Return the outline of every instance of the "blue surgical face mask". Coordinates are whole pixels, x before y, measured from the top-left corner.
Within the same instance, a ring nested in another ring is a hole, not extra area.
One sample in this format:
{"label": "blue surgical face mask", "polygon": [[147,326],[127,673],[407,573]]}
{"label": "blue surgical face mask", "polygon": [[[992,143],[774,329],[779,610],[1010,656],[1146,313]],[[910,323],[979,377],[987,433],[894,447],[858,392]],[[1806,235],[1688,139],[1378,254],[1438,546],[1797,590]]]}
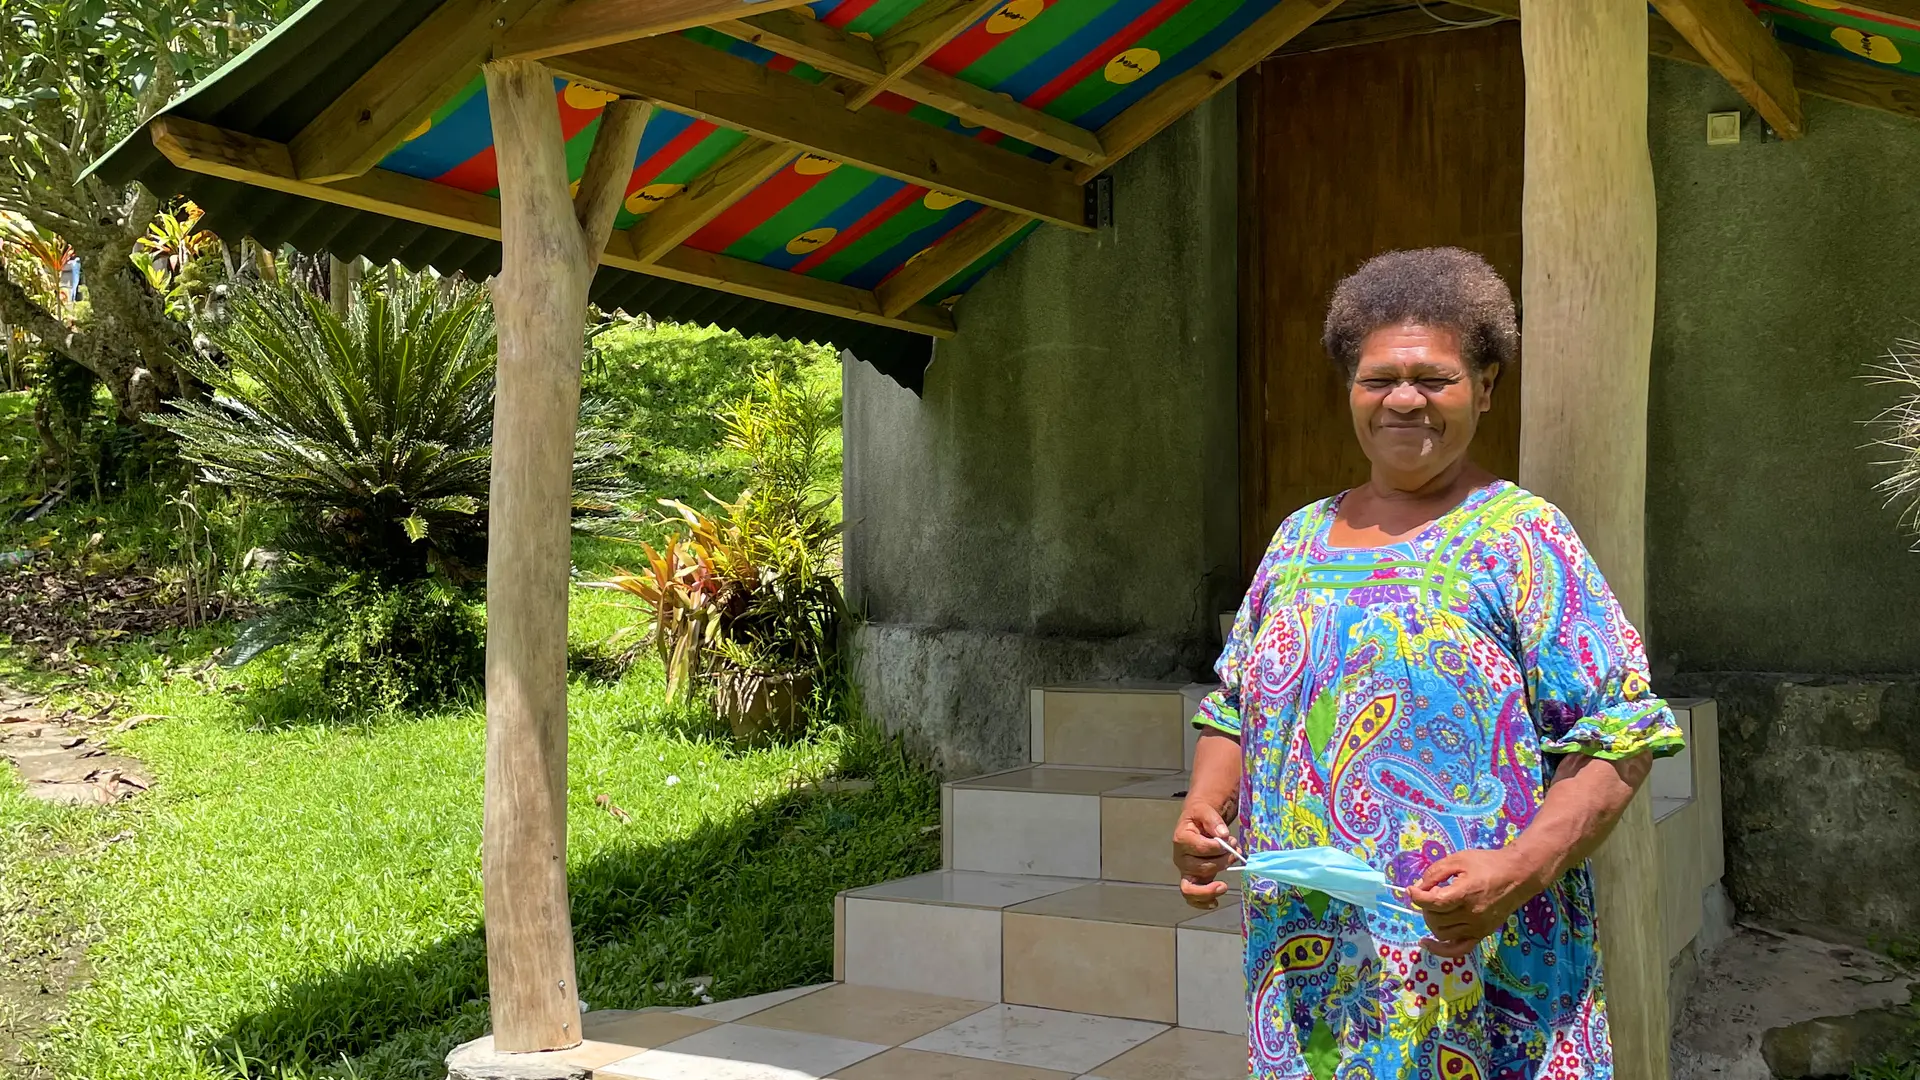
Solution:
{"label": "blue surgical face mask", "polygon": [[1300,888],[1322,892],[1376,914],[1384,914],[1389,911],[1419,919],[1418,913],[1399,903],[1388,886],[1384,874],[1357,857],[1338,849],[1327,847],[1255,852],[1245,860],[1245,874],[1248,879],[1265,879]]}

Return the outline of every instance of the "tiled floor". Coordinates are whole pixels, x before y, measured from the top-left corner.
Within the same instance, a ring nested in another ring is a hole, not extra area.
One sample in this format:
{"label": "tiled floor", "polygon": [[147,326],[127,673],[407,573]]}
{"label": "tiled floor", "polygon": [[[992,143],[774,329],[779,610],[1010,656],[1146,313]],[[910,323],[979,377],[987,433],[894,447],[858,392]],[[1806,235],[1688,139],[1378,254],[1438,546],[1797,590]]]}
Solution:
{"label": "tiled floor", "polygon": [[834,984],[679,1010],[587,1016],[584,1027],[589,1043],[569,1055],[600,1077],[628,1080],[1131,1080],[1230,1080],[1245,1075],[1246,1048],[1243,1038],[1140,1021]]}

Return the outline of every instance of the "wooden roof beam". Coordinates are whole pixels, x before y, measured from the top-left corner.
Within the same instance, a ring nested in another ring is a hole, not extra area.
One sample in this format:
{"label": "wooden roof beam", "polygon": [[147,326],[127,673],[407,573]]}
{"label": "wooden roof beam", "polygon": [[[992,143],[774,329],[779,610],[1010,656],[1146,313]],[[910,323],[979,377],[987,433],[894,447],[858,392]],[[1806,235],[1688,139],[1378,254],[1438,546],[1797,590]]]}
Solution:
{"label": "wooden roof beam", "polygon": [[496,32],[525,15],[537,0],[447,0],[289,141],[293,161],[300,177],[316,182],[329,182],[363,174],[379,162],[475,76],[492,51]]}
{"label": "wooden roof beam", "polygon": [[774,142],[787,143],[914,184],[1040,219],[1079,231],[1086,231],[1083,185],[1061,164],[1044,163],[883,109],[849,113],[839,93],[673,34],[553,58],[551,65],[563,76],[625,96],[636,97]]}
{"label": "wooden roof beam", "polygon": [[589,49],[791,7],[795,0],[544,0],[540,0],[531,12],[502,33],[495,54],[502,58],[536,59]]}
{"label": "wooden roof beam", "polygon": [[1804,119],[1794,79],[1793,64],[1770,32],[1740,0],[1652,0],[1654,7],[1784,139],[1794,139],[1804,134]]}
{"label": "wooden roof beam", "polygon": [[[920,67],[903,73],[890,87],[894,93],[953,115],[967,124],[990,128],[1081,163],[1101,165],[1106,159],[1106,152],[1093,132],[931,68]],[[889,75],[875,43],[845,33],[826,23],[787,10],[760,16],[712,24],[712,29],[807,64],[862,86],[885,82]]]}
{"label": "wooden roof beam", "polygon": [[649,264],[669,254],[750,191],[791,163],[799,152],[785,144],[750,142],[731,153],[685,188],[650,211],[640,222],[626,231],[634,259]]}
{"label": "wooden roof beam", "polygon": [[[311,199],[497,241],[501,236],[500,203],[486,196],[379,169],[331,184],[316,184],[297,177],[288,146],[173,116],[154,119],[149,130],[156,147],[177,167]],[[762,300],[938,337],[951,337],[955,329],[949,313],[923,304],[886,316],[875,293],[682,246],[649,263],[637,257],[630,232],[613,232],[601,264]]]}
{"label": "wooden roof beam", "polygon": [[883,66],[884,76],[849,94],[846,101],[847,109],[859,110],[913,71],[974,23],[1000,5],[1005,0],[926,0],[878,38],[874,44]]}
{"label": "wooden roof beam", "polygon": [[[1098,135],[1109,156],[1102,164],[1078,163],[1073,177],[1083,183],[1099,175],[1109,164],[1131,152],[1296,37],[1342,0],[1280,0],[1279,4],[1195,68],[1172,78],[1102,128]],[[954,234],[924,252],[885,283],[879,293],[884,308],[916,304],[1029,223],[1027,217],[990,208],[975,215]]]}

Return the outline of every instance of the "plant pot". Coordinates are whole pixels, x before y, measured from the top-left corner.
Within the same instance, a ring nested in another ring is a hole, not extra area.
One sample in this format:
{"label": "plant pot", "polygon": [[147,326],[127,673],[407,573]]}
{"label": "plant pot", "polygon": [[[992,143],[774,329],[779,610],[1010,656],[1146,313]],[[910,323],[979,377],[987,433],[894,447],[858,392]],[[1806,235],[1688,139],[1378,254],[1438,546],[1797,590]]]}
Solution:
{"label": "plant pot", "polygon": [[716,713],[727,723],[735,739],[751,743],[764,743],[797,738],[805,734],[807,723],[806,705],[813,691],[813,676],[810,672],[776,673],[727,669],[717,673],[715,680]]}

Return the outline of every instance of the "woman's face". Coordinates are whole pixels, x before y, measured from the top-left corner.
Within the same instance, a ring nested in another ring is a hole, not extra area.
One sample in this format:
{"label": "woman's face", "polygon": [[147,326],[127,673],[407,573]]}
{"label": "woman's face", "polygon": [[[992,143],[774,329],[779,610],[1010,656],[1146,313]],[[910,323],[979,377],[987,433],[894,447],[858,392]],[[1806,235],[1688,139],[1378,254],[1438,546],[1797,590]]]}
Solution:
{"label": "woman's face", "polygon": [[1366,338],[1349,392],[1356,433],[1367,456],[1381,477],[1404,489],[1417,489],[1462,459],[1471,443],[1481,415],[1489,409],[1497,364],[1476,375],[1462,356],[1460,334],[1449,328],[1405,324],[1378,329]]}

